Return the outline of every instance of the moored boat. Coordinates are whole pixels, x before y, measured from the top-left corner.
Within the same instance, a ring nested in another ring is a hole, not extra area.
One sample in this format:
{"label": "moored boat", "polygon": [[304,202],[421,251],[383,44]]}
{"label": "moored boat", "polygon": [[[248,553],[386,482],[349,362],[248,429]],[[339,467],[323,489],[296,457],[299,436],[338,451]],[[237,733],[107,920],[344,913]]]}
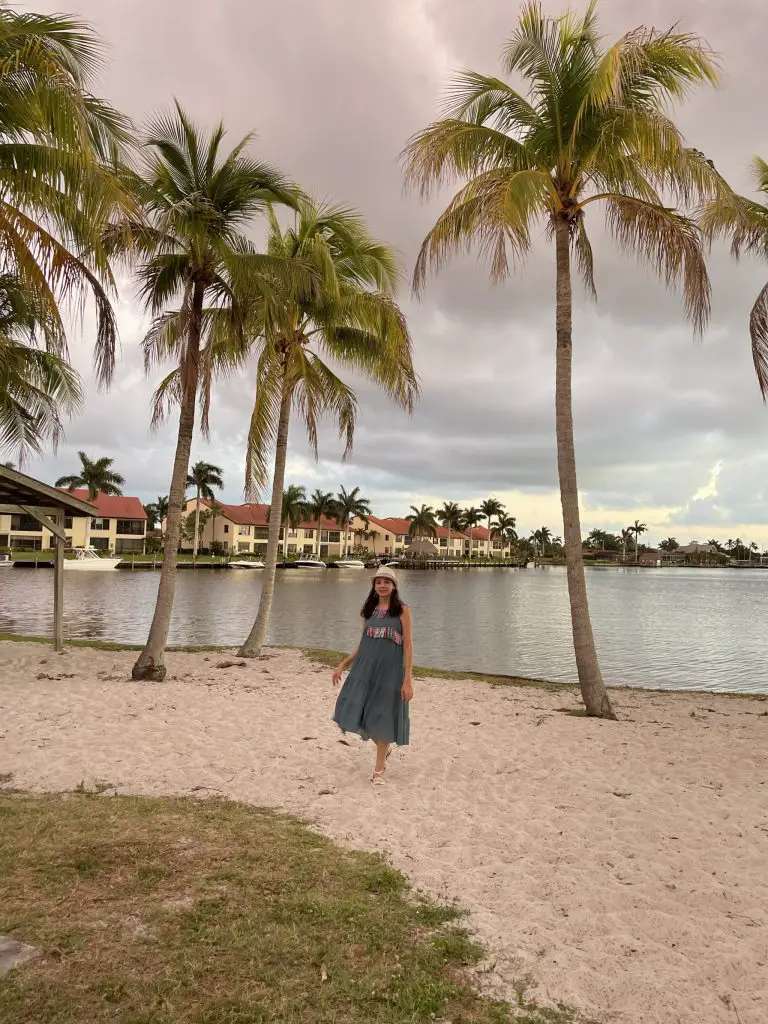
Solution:
{"label": "moored boat", "polygon": [[100,557],[94,548],[75,548],[75,559],[64,559],[64,569],[70,571],[107,571],[115,569],[122,560],[122,557]]}

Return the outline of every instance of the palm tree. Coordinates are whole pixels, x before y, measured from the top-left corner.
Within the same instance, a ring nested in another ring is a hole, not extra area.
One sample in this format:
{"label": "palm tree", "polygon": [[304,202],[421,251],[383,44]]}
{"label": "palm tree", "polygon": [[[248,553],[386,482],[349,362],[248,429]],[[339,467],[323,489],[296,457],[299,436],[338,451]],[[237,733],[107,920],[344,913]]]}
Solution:
{"label": "palm tree", "polygon": [[316,538],[314,554],[319,557],[323,519],[336,518],[338,510],[336,500],[331,492],[324,492],[317,488],[307,501],[306,510],[309,520],[317,522]]}
{"label": "palm tree", "polygon": [[[0,243],[3,273],[17,284],[36,316],[45,353],[65,360],[68,348],[59,304],[73,299],[77,311],[88,296],[94,300],[96,315],[95,369],[99,383],[108,384],[113,373],[117,327],[109,296],[114,284],[101,234],[113,214],[126,207],[126,197],[113,168],[130,141],[130,122],[91,91],[91,83],[103,64],[102,44],[91,27],[69,16],[17,12],[4,4],[0,8],[0,211]],[[61,403],[63,411],[76,392],[76,374],[39,355],[27,357],[30,388],[40,387],[40,441],[52,427],[50,397]],[[34,448],[35,428],[29,425],[24,440]],[[20,353],[7,351],[0,358],[9,361]]]}
{"label": "palm tree", "polygon": [[179,405],[179,421],[158,593],[148,639],[132,670],[133,678],[161,680],[165,677],[164,655],[172,611],[183,507],[198,395],[202,400],[202,426],[206,431],[211,378],[244,358],[247,348],[246,321],[269,271],[271,281],[279,271],[276,261],[257,253],[246,232],[271,201],[292,201],[292,190],[280,174],[245,153],[251,137],[246,135],[228,155],[222,151],[224,128],[219,124],[208,137],[195,126],[177,102],[174,112],[161,114],[150,122],[144,139],[140,169],[125,173],[127,184],[145,211],[142,220],[126,219],[115,225],[107,239],[111,251],[135,263],[142,299],[155,318],[143,342],[146,369],[169,358],[178,364],[156,391],[152,424],[158,425],[173,405]]}
{"label": "palm tree", "polygon": [[556,250],[556,436],[573,638],[580,685],[588,715],[614,717],[597,658],[591,624],[582,554],[572,410],[572,318],[571,261],[573,256],[589,290],[594,293],[592,252],[586,230],[586,213],[599,201],[620,247],[638,255],[670,284],[683,284],[686,311],[700,331],[708,317],[710,288],[698,229],[691,220],[670,208],[669,200],[685,202],[728,190],[704,155],[687,147],[667,111],[670,102],[682,98],[698,83],[717,81],[716,58],[696,36],[639,27],[606,49],[598,32],[594,1],[581,16],[545,17],[538,2],[528,0],[504,52],[504,71],[525,79],[527,97],[500,79],[465,70],[453,83],[445,116],[410,139],[404,154],[406,179],[426,199],[452,179],[464,183],[425,239],[415,267],[414,288],[420,293],[430,270],[438,271],[451,256],[474,243],[489,261],[492,280],[505,279],[511,263],[523,262],[531,247],[533,230],[543,221]]}
{"label": "palm tree", "polygon": [[[489,540],[491,536],[491,519],[504,513],[505,507],[498,499],[491,497],[483,502],[480,506],[480,510],[487,519]],[[491,550],[489,543],[489,555]]]}
{"label": "palm tree", "polygon": [[[737,260],[743,253],[752,253],[764,260],[768,259],[768,162],[757,156],[753,159],[752,174],[756,190],[761,194],[762,203],[737,195],[720,197],[706,206],[700,222],[710,237],[730,236],[732,244],[732,253]],[[749,324],[753,361],[763,399],[768,401],[768,283],[760,291],[750,313]]]}
{"label": "palm tree", "polygon": [[669,537],[659,543],[659,549],[671,553],[678,549],[680,545],[675,537]]}
{"label": "palm tree", "polygon": [[55,486],[65,488],[70,491],[77,489],[87,489],[89,501],[94,501],[99,493],[119,496],[123,493],[121,489],[125,482],[123,477],[112,470],[114,459],[105,457],[94,460],[90,459],[82,450],[77,453],[81,463],[79,473],[61,477],[56,480]]}
{"label": "palm tree", "polygon": [[477,527],[484,516],[481,510],[473,506],[461,512],[461,529],[468,531],[469,545],[469,558],[474,557],[473,550],[473,530]]}
{"label": "palm tree", "polygon": [[497,514],[497,523],[492,535],[500,539],[502,543],[502,557],[504,557],[504,547],[505,543],[512,545],[517,541],[518,537],[516,530],[516,518],[503,511]]}
{"label": "palm tree", "polygon": [[627,545],[633,534],[633,530],[632,527],[622,528],[621,534],[622,550],[622,561],[626,563],[627,557]]}
{"label": "palm tree", "polygon": [[629,531],[634,535],[635,541],[635,562],[638,562],[639,558],[639,536],[644,533],[647,532],[648,528],[646,524],[635,520],[634,524],[629,527]]}
{"label": "palm tree", "polygon": [[434,508],[423,504],[419,507],[411,505],[410,507],[412,511],[409,515],[405,517],[409,524],[409,536],[413,538],[435,537],[437,530],[437,522]]}
{"label": "palm tree", "polygon": [[535,531],[534,536],[536,542],[541,552],[542,557],[546,556],[546,552],[547,544],[551,542],[552,535],[550,529],[544,525],[539,530]]}
{"label": "palm tree", "polygon": [[336,497],[337,520],[344,530],[344,557],[346,557],[348,550],[349,534],[351,522],[356,518],[362,519],[367,525],[371,510],[370,505],[367,499],[362,498],[359,493],[360,488],[356,487],[348,493],[342,485],[340,491]]}
{"label": "palm tree", "polygon": [[[267,452],[274,443],[271,507],[276,518],[281,506],[291,409],[295,406],[303,416],[311,448],[317,454],[317,423],[322,414],[332,414],[346,443],[345,455],[351,450],[357,407],[354,391],[335,374],[324,360],[329,357],[348,370],[363,374],[405,410],[411,411],[419,388],[412,364],[411,341],[405,318],[392,297],[402,274],[394,249],[372,237],[360,215],[346,207],[325,205],[302,198],[292,227],[284,230],[273,216],[268,243],[269,254],[313,268],[315,279],[312,290],[296,299],[276,286],[272,298],[263,305],[261,330],[264,348],[257,370],[257,393],[251,422],[246,468],[246,487],[252,492],[264,485],[267,475]],[[241,651],[241,656],[258,656],[264,642],[273,598],[278,536],[271,520],[265,569],[257,617]]]}
{"label": "palm tree", "polygon": [[67,361],[60,347],[56,326],[33,294],[25,290],[16,278],[0,273],[0,451],[12,452],[21,467],[30,453],[41,453],[45,442],[50,440],[55,450],[62,431],[62,418],[78,410],[82,402],[82,392],[79,376]]}
{"label": "palm tree", "polygon": [[461,531],[461,510],[459,506],[456,502],[444,502],[443,506],[435,512],[435,518],[447,531],[447,554],[450,558],[451,550],[451,535],[452,531]]}
{"label": "palm tree", "polygon": [[298,485],[289,485],[283,493],[281,522],[284,533],[283,546],[283,558],[287,560],[288,534],[288,528],[297,529],[307,514],[307,503],[305,487]]}
{"label": "palm tree", "polygon": [[201,497],[211,502],[215,500],[213,488],[223,488],[222,474],[223,470],[219,467],[201,460],[194,464],[186,479],[186,488],[194,487],[196,492],[195,511],[195,523],[193,547],[193,559],[197,557],[198,552],[200,528],[200,501]]}

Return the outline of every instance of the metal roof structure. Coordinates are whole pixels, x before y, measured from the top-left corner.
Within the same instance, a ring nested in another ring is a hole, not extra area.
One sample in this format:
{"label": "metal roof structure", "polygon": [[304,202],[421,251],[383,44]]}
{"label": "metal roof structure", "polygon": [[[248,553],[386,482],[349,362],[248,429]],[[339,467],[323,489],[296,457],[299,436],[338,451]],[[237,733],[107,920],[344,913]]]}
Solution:
{"label": "metal roof structure", "polygon": [[65,540],[64,516],[93,518],[98,513],[93,505],[11,468],[0,465],[0,514],[29,514],[54,535],[54,647],[57,652],[63,650],[63,568]]}

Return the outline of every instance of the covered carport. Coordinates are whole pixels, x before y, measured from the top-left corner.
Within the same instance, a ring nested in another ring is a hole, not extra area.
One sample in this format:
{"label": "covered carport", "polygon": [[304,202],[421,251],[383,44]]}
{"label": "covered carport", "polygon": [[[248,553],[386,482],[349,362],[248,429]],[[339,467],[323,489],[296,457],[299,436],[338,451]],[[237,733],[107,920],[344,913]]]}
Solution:
{"label": "covered carport", "polygon": [[0,514],[25,514],[33,517],[54,536],[54,650],[63,651],[63,588],[65,536],[65,516],[93,518],[98,511],[91,505],[16,470],[0,465]]}

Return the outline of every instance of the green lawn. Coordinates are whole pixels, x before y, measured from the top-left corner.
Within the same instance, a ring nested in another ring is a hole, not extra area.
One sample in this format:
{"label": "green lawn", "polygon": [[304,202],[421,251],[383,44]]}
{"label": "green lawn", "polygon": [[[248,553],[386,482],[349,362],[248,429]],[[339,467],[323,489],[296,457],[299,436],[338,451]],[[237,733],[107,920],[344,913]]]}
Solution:
{"label": "green lawn", "polygon": [[409,889],[403,877],[375,856],[344,851],[294,820],[230,802],[112,797],[106,781],[98,791],[43,797],[0,791],[0,931],[40,948],[41,957],[11,972],[0,985],[0,1020],[22,1024],[260,1024],[414,1024],[418,1022],[564,1024],[580,1019],[568,1009],[540,1010],[523,998],[515,1009],[482,997],[470,986],[467,971],[483,954],[461,927],[459,911],[427,901]]}

